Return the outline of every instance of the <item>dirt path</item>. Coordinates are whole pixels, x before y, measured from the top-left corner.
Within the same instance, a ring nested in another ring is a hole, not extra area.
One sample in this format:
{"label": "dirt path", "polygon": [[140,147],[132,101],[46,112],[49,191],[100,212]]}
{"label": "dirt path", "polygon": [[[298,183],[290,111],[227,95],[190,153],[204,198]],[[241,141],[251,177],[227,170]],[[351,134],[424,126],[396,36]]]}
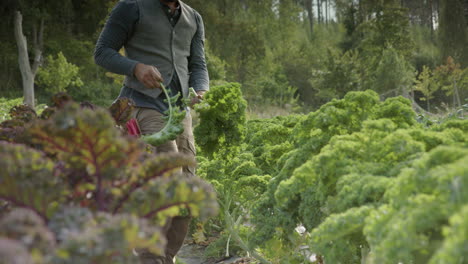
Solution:
{"label": "dirt path", "polygon": [[238,262],[243,259],[238,257],[233,257],[228,259],[222,260],[208,259],[204,258],[204,247],[202,246],[191,244],[187,244],[182,247],[177,256],[177,264],[224,264],[245,263],[243,262]]}
{"label": "dirt path", "polygon": [[191,244],[187,244],[182,247],[177,256],[177,263],[192,264],[199,264],[206,263],[204,256],[203,258],[204,247],[199,246]]}

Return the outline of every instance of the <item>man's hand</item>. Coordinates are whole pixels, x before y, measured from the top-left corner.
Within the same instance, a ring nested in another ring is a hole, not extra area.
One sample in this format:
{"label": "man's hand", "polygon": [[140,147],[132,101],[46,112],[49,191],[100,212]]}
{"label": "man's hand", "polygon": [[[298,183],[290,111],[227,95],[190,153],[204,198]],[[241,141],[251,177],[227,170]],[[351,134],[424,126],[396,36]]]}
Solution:
{"label": "man's hand", "polygon": [[135,66],[134,73],[135,77],[148,88],[152,89],[155,88],[161,88],[161,87],[160,83],[163,82],[163,78],[162,78],[161,74],[156,67],[139,63]]}
{"label": "man's hand", "polygon": [[197,104],[201,102],[206,91],[202,90],[201,91],[197,91],[197,96],[192,98],[191,97],[190,107],[192,107]]}

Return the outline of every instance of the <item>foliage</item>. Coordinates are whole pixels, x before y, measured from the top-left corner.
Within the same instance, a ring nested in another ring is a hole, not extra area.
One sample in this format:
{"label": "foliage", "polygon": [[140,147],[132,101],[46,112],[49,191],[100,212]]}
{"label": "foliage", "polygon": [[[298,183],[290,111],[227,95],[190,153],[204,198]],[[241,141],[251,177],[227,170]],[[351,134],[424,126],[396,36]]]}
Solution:
{"label": "foliage", "polygon": [[[63,32],[54,36],[45,41],[45,45],[44,50],[45,54],[52,54],[54,55],[62,52],[68,62],[79,67],[79,78],[85,83],[107,79],[104,76],[104,70],[99,68],[99,66],[95,64],[92,54],[95,46],[95,39],[88,39],[81,37],[75,37],[71,38],[67,33]],[[95,78],[99,75],[103,77]],[[92,28],[98,25],[96,23]],[[66,45],[62,44],[66,41]]]}
{"label": "foliage", "polygon": [[343,54],[338,54],[329,49],[327,61],[325,63],[325,70],[314,71],[311,79],[314,89],[317,90],[317,96],[323,99],[325,102],[337,97],[342,98],[347,92],[359,90],[362,86],[359,71],[360,68],[358,59],[359,55],[356,51],[349,51]]}
{"label": "foliage", "polygon": [[422,71],[424,65],[432,69],[433,68],[440,63],[441,56],[440,51],[437,46],[437,43],[434,37],[434,33],[432,29],[426,27],[414,25],[410,28],[411,32],[410,34],[414,40],[415,44],[415,54],[412,60],[412,64],[418,71]]}
{"label": "foliage", "polygon": [[[197,172],[199,176],[210,181],[215,186],[218,196],[219,202],[223,209],[217,223],[223,226],[226,233],[210,246],[210,252],[216,251],[223,252],[233,253],[240,249],[244,250],[263,263],[267,263],[256,251],[255,247],[250,247],[248,242],[250,235],[249,228],[244,226],[243,222],[246,218],[245,214],[251,210],[251,205],[265,189],[271,177],[257,165],[259,164],[270,172],[274,167],[275,159],[279,157],[281,153],[291,149],[291,145],[280,145],[282,140],[292,128],[282,129],[280,124],[289,123],[289,127],[293,126],[291,121],[280,118],[270,121],[255,120],[245,123],[245,107],[230,110],[227,131],[221,132],[227,134],[234,129],[242,128],[245,137],[239,138],[235,137],[230,138],[226,135],[226,139],[235,141],[226,147],[220,147],[209,153],[202,151],[202,155],[199,159],[200,165]],[[220,111],[224,114],[227,105],[236,103],[242,106],[240,90],[232,92],[240,87],[236,84],[229,84],[221,87],[212,87],[208,94],[215,92],[214,96],[204,102],[210,106],[203,106],[200,112],[206,109],[210,110],[209,114],[215,114],[216,119],[226,118],[214,111]],[[206,126],[205,122],[211,125],[212,120],[201,117],[199,126]],[[265,130],[263,134],[254,134],[258,129],[269,126],[270,130]],[[205,134],[196,134],[198,143]],[[236,141],[243,141],[245,139],[245,144],[235,144]],[[226,236],[231,239],[226,240]]]}
{"label": "foliage", "polygon": [[[10,112],[14,106],[17,106],[22,104],[23,102],[23,98],[8,99],[4,98],[0,98],[0,121],[2,122],[11,119]],[[39,116],[47,107],[45,104],[40,104],[35,107],[35,111],[36,111]]]}
{"label": "foliage", "polygon": [[443,234],[446,239],[445,240],[442,246],[434,255],[430,263],[441,263],[448,262],[455,263],[466,256],[467,252],[466,253],[467,243],[466,239],[467,231],[467,224],[465,220],[467,215],[467,206],[465,205],[460,211],[452,216],[449,220],[449,226],[443,227]]}
{"label": "foliage", "polygon": [[[464,167],[467,155],[466,149],[462,149],[454,147],[438,147],[422,157],[408,170],[402,172],[393,185],[389,188],[385,194],[388,204],[382,205],[366,219],[366,225],[364,232],[370,245],[372,254],[370,255],[371,263],[377,263],[397,261],[411,261],[429,263],[439,246],[438,240],[442,238],[442,226],[465,205],[467,201],[464,189],[468,176]],[[454,247],[453,263],[461,262],[464,248]],[[455,234],[445,233],[445,239],[450,241]],[[395,232],[401,232],[406,235],[395,237]]]}
{"label": "foliage", "polygon": [[[193,161],[180,154],[161,154],[156,156],[145,151],[143,144],[135,138],[122,135],[108,111],[100,108],[83,108],[61,96],[62,101],[56,98],[55,113],[45,120],[38,119],[32,109],[19,108],[12,117],[23,122],[23,129],[16,132],[23,135],[12,139],[21,138],[26,145],[0,142],[1,157],[0,164],[4,169],[0,175],[0,200],[6,201],[15,207],[28,209],[22,213],[10,213],[1,219],[7,223],[22,223],[18,218],[26,215],[25,225],[34,219],[37,229],[22,225],[3,227],[0,236],[4,239],[14,240],[25,246],[35,263],[127,263],[136,261],[132,248],[145,248],[156,253],[162,253],[165,243],[160,231],[167,217],[173,217],[188,209],[193,216],[205,217],[214,215],[217,209],[214,193],[209,185],[197,178],[187,178],[178,172],[182,166],[193,165]],[[35,232],[39,234],[53,234],[57,243],[44,251],[40,246],[45,243],[34,243],[28,246],[28,237]]]}
{"label": "foliage", "polygon": [[10,118],[9,112],[12,107],[18,105],[22,104],[23,100],[23,98],[18,98],[9,100],[5,98],[1,97],[3,98],[0,98],[0,119],[2,122],[6,120],[9,120]]}
{"label": "foliage", "polygon": [[439,89],[439,87],[433,83],[431,74],[432,74],[430,69],[426,66],[423,66],[423,70],[422,71],[419,75],[415,83],[414,90],[416,91],[420,91],[423,95],[424,97],[420,99],[426,101],[427,105],[427,110],[430,111],[430,103],[429,101],[434,98],[433,94]]}
{"label": "foliage", "polygon": [[166,89],[161,82],[161,88],[167,99],[167,102],[169,107],[166,114],[166,123],[164,127],[159,131],[151,135],[146,135],[142,136],[142,140],[147,143],[153,146],[157,146],[162,144],[170,140],[174,140],[178,135],[182,133],[184,129],[182,122],[186,115],[186,111],[181,111],[179,108],[175,107],[176,102],[179,95],[173,97],[169,97],[168,93]]}
{"label": "foliage", "polygon": [[226,79],[226,63],[220,58],[211,52],[208,46],[205,50],[206,54],[206,58],[207,66],[211,82],[212,81],[221,81]]}
{"label": "foliage", "polygon": [[256,97],[250,98],[251,103],[257,102],[261,104],[272,105],[276,105],[282,107],[288,106],[290,108],[297,105],[297,88],[291,87],[288,82],[287,77],[283,72],[283,70],[279,67],[278,67],[275,74],[267,79],[263,80],[259,80],[257,87],[262,91]]}
{"label": "foliage", "polygon": [[468,90],[468,72],[467,68],[461,70],[460,64],[456,63],[455,62],[452,57],[447,57],[446,64],[438,66],[434,71],[434,75],[435,83],[440,86],[442,90],[446,91],[446,95],[452,95],[454,108],[456,106],[461,107],[461,101],[465,92]]}
{"label": "foliage", "polygon": [[[223,204],[227,201],[234,206],[220,216],[225,218],[240,219],[240,223],[231,224],[225,229],[234,231],[244,222],[252,234],[241,234],[241,240],[248,242],[248,251],[253,248],[274,263],[301,263],[301,254],[308,258],[313,253],[323,256],[324,261],[334,263],[357,263],[365,260],[371,263],[410,262],[419,263],[440,263],[441,256],[451,251],[455,263],[461,261],[465,244],[460,235],[450,229],[464,230],[459,215],[467,203],[465,194],[467,134],[466,120],[453,119],[437,125],[424,127],[418,123],[410,101],[401,97],[389,98],[382,102],[374,91],[348,93],[342,100],[333,100],[314,112],[304,115],[249,121],[246,125],[246,136],[241,145],[239,154],[229,159],[215,155],[213,160],[200,159],[199,175],[212,182]],[[293,231],[302,224],[307,231],[302,235],[298,235]],[[272,254],[270,247],[277,249],[280,254]],[[308,252],[297,250],[308,247]]]}
{"label": "foliage", "polygon": [[377,66],[374,70],[370,69],[368,71],[370,82],[368,89],[373,89],[381,93],[390,92],[393,90],[397,91],[396,95],[404,95],[409,93],[414,79],[414,69],[397,50],[390,46],[382,52],[380,60],[377,60],[373,66]]}
{"label": "foliage", "polygon": [[[347,91],[373,89],[385,94],[396,87],[393,72],[404,73],[404,82],[408,82],[406,68],[422,71],[423,64],[433,68],[449,55],[463,65],[466,60],[466,17],[458,0],[447,0],[439,5],[434,1],[427,5],[419,1],[371,1],[367,0],[353,1],[334,0],[306,1],[289,0],[281,1],[261,0],[249,3],[244,0],[230,1],[213,0],[209,4],[199,0],[187,0],[188,4],[192,6],[203,16],[207,40],[206,50],[207,64],[214,85],[227,81],[241,83],[246,100],[261,106],[273,103],[289,109],[289,100],[298,99],[298,104],[309,109],[315,109],[333,98],[342,98]],[[21,87],[19,68],[10,66],[16,63],[16,49],[11,30],[13,11],[19,9],[24,13],[24,27],[26,36],[30,43],[42,17],[45,23],[43,55],[63,53],[69,62],[79,67],[79,77],[86,85],[79,89],[68,89],[75,99],[108,106],[111,99],[117,96],[119,87],[111,84],[109,77],[120,85],[123,77],[107,72],[93,63],[92,56],[96,37],[103,25],[106,15],[118,1],[93,0],[82,2],[66,0],[61,4],[30,0],[14,1],[8,0],[0,5],[0,11],[7,21],[1,27],[0,65],[3,84],[0,88],[0,93],[4,96],[17,97]],[[380,59],[384,50],[391,46],[408,65],[393,67],[390,60],[383,64]],[[42,85],[37,94],[41,103],[50,97],[46,89],[57,89],[53,86]],[[352,51],[356,58],[347,61],[339,55],[330,58],[329,49],[335,54],[345,54]],[[442,103],[446,98],[436,93],[434,103]],[[379,73],[373,73],[380,63],[384,65]],[[330,66],[330,61],[334,61],[335,68]],[[234,29],[234,34],[225,34]],[[343,76],[339,71],[342,64]]]}
{"label": "foliage", "polygon": [[227,84],[211,87],[209,91],[205,94],[203,102],[196,107],[199,114],[200,124],[194,130],[194,134],[197,139],[197,143],[200,147],[204,155],[211,156],[216,152],[222,152],[226,155],[234,155],[235,149],[244,138],[244,130],[246,102],[242,97],[240,85],[236,83],[227,83]]}
{"label": "foliage", "polygon": [[381,53],[386,47],[393,47],[398,53],[402,54],[405,58],[409,58],[414,48],[414,44],[409,31],[409,20],[405,9],[399,6],[395,2],[397,1],[389,1],[385,2],[378,2],[373,5],[367,15],[372,18],[360,24],[356,34],[365,34],[358,46],[360,50],[367,54],[366,56],[371,57]]}
{"label": "foliage", "polygon": [[87,101],[102,107],[109,107],[112,103],[118,96],[120,91],[121,85],[117,85],[106,81],[90,81],[85,83],[78,89],[71,89],[69,92],[70,95],[78,101],[82,102]]}
{"label": "foliage", "polygon": [[79,87],[83,86],[83,82],[81,80],[78,75],[79,67],[73,64],[69,63],[61,51],[57,54],[57,58],[53,58],[52,56],[47,56],[47,63],[45,67],[41,67],[38,72],[37,85],[45,87],[46,91],[50,94],[54,94],[60,92],[65,92],[67,88],[72,87]]}

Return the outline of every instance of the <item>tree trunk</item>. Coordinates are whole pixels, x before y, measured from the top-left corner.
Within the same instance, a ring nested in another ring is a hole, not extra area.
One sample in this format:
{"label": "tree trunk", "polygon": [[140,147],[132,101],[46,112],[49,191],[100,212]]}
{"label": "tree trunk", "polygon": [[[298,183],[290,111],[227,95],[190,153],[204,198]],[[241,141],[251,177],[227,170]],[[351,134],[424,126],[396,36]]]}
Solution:
{"label": "tree trunk", "polygon": [[430,9],[429,7],[430,13],[430,19],[431,35],[431,40],[434,41],[434,29],[435,31],[434,26],[434,5],[433,0],[430,0]]}
{"label": "tree trunk", "polygon": [[248,5],[246,0],[240,0],[241,6],[243,10],[247,10],[248,9]]}
{"label": "tree trunk", "polygon": [[321,10],[321,0],[316,0],[317,2],[317,20],[318,24],[321,24],[322,17]]}
{"label": "tree trunk", "polygon": [[313,0],[306,0],[306,3],[305,3],[308,15],[309,22],[310,28],[310,33],[311,39],[312,39],[314,27],[313,8]]}
{"label": "tree trunk", "polygon": [[325,23],[328,24],[329,16],[329,6],[328,8],[329,3],[328,0],[325,0]]}
{"label": "tree trunk", "polygon": [[32,68],[29,61],[29,57],[27,44],[27,40],[23,33],[22,26],[22,16],[20,12],[16,10],[14,26],[15,38],[18,48],[18,61],[20,70],[22,77],[24,99],[24,103],[28,105],[33,108],[35,107],[34,85],[34,81],[38,68],[39,68],[42,55],[42,44],[43,38],[44,21],[42,18],[39,31],[38,32],[36,26],[33,27],[34,39],[34,60]]}
{"label": "tree trunk", "polygon": [[403,97],[411,100],[415,99],[411,96],[413,95],[411,93],[409,88],[408,90],[408,87],[403,86],[399,89],[401,89],[400,92]]}
{"label": "tree trunk", "polygon": [[461,102],[458,89],[456,80],[453,81],[454,89],[453,93],[454,99],[454,107],[462,108],[461,107]]}

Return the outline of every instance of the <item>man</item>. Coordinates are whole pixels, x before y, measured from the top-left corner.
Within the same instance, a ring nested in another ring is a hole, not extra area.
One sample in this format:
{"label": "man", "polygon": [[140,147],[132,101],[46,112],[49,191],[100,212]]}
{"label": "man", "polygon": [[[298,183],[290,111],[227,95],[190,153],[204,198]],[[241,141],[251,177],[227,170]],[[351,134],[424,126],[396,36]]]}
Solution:
{"label": "man", "polygon": [[[193,87],[198,95],[198,100],[202,98],[204,92],[209,89],[209,81],[204,52],[204,27],[201,15],[180,0],[121,0],[112,11],[97,42],[94,55],[96,63],[112,72],[125,75],[124,85],[119,96],[133,99],[137,107],[133,114],[139,124],[142,134],[152,134],[161,130],[164,126],[164,112],[169,109],[159,83],[163,83],[171,95],[179,93],[186,99],[188,95],[188,88]],[[157,256],[145,251],[139,253],[142,263],[148,263],[160,264],[173,263],[173,259],[182,245],[191,219],[187,217],[177,217],[170,220],[164,229],[168,242],[164,256]],[[191,117],[188,110],[184,123],[184,131],[176,140],[168,142],[157,147],[156,152],[180,152],[195,157],[195,151]],[[194,176],[194,168],[184,168],[183,172],[188,176]],[[125,57],[118,52],[123,46],[125,50]]]}

